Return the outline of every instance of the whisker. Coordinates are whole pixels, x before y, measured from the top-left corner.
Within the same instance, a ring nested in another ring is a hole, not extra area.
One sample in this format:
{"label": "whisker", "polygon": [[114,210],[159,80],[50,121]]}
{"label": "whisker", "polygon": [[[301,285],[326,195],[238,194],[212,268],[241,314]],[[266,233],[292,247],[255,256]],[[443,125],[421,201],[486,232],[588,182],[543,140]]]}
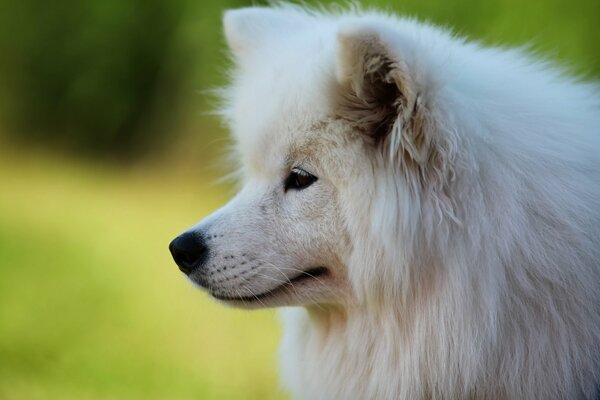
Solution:
{"label": "whisker", "polygon": [[[246,287],[244,284],[243,288],[249,291],[254,298],[264,307],[266,307],[266,306],[261,300],[254,292],[250,287]],[[243,280],[248,283],[249,282],[245,279],[247,278],[242,277]]]}
{"label": "whisker", "polygon": [[284,267],[274,267],[282,270],[288,270],[296,272],[300,272],[302,274],[306,276],[308,276],[314,279],[319,283],[324,286],[326,286],[326,284],[318,277],[314,275],[309,273],[309,272],[294,268]]}
{"label": "whisker", "polygon": [[[263,263],[263,267],[269,268],[275,270],[283,275],[287,279],[287,284],[291,286],[294,291],[296,298],[301,299],[301,298],[297,291],[295,286],[288,277],[284,274],[282,270],[289,270],[297,272],[301,272],[306,275],[312,277],[317,280],[319,284],[326,288],[327,291],[333,294],[323,282],[313,275],[304,271],[295,268],[279,267],[265,260],[261,260]],[[319,309],[324,310],[324,309],[316,300],[313,296],[307,295],[312,301]]]}

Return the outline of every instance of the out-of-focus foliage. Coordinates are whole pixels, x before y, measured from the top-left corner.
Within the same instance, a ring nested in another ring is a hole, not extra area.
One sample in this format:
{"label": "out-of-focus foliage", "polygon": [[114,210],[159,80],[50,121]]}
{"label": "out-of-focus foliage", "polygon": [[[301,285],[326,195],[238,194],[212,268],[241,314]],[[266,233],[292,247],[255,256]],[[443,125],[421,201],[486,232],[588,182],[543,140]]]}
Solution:
{"label": "out-of-focus foliage", "polygon": [[[210,32],[200,27],[194,44],[187,48],[182,27],[187,26],[185,17],[192,9],[202,13],[203,2],[192,3],[185,0],[99,0],[95,1],[61,0],[48,2],[33,0],[3,2],[0,8],[0,101],[3,118],[9,130],[27,140],[44,142],[94,153],[133,153],[166,136],[181,103],[183,87],[191,70],[199,68],[198,63],[209,61],[196,56],[207,46],[214,48],[217,41],[220,7],[216,2],[205,7],[219,12],[211,17]],[[198,17],[197,24],[207,23]]]}
{"label": "out-of-focus foliage", "polygon": [[[18,133],[32,140],[44,139],[98,152],[116,149],[128,151],[139,142],[140,125],[148,126],[161,114],[172,112],[171,104],[155,97],[161,83],[165,79],[173,85],[162,93],[170,98],[176,95],[179,83],[168,77],[171,72],[164,69],[165,60],[170,54],[177,28],[181,21],[182,1],[141,0],[137,1],[106,0],[96,1],[61,0],[49,2],[30,0],[14,1],[0,18],[0,50],[3,60],[0,68],[4,90],[5,117]],[[145,135],[149,140],[159,129],[148,129]]]}
{"label": "out-of-focus foliage", "polygon": [[[47,2],[36,0],[0,0],[0,114],[8,131],[24,140],[72,148],[90,153],[134,155],[174,137],[174,131],[197,132],[201,135],[212,136],[214,121],[196,115],[207,108],[206,97],[197,92],[222,83],[224,60],[223,42],[220,31],[220,16],[224,8],[248,5],[251,1],[135,0],[62,0]],[[522,44],[530,43],[552,57],[573,66],[575,70],[589,76],[600,76],[600,58],[598,54],[600,38],[600,0],[548,0],[541,2],[525,2],[518,0],[477,1],[473,0],[405,0],[396,2],[374,0],[361,3],[427,19],[488,43]],[[309,5],[333,3],[308,1]],[[189,117],[194,109],[196,116]]]}

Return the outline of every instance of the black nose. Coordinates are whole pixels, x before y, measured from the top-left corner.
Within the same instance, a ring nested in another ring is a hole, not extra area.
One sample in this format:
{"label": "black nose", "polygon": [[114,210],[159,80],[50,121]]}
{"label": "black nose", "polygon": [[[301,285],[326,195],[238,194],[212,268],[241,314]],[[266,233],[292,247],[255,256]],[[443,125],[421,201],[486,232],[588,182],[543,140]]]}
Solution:
{"label": "black nose", "polygon": [[186,274],[189,274],[204,263],[208,254],[208,249],[202,236],[196,232],[186,232],[173,240],[170,244],[169,249],[174,259],[180,270]]}

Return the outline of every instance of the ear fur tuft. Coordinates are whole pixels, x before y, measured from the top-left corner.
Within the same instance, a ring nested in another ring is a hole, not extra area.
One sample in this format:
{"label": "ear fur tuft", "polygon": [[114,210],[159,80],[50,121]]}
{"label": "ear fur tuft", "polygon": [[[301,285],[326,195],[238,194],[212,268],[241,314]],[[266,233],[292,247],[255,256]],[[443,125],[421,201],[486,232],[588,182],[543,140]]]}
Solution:
{"label": "ear fur tuft", "polygon": [[418,85],[407,63],[394,53],[377,32],[365,30],[346,30],[338,32],[338,61],[337,78],[339,86],[336,102],[336,109],[338,116],[349,121],[377,142],[384,142],[389,146],[390,158],[409,157],[411,161],[422,166],[429,158],[430,139],[426,133],[426,122],[424,118],[425,106],[418,91]]}

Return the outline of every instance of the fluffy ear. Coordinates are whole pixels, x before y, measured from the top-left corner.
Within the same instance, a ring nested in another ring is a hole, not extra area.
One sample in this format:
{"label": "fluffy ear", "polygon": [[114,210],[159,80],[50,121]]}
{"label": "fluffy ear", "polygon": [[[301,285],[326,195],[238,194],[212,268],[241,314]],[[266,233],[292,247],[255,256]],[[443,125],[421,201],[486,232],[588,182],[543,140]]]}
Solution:
{"label": "fluffy ear", "polygon": [[230,10],[226,11],[223,17],[223,21],[225,37],[228,45],[237,59],[242,59],[254,48],[263,44],[265,40],[272,40],[282,36],[283,34],[302,22],[302,14],[296,9],[291,6],[282,6],[277,8],[257,7],[252,7]]}
{"label": "fluffy ear", "polygon": [[426,131],[425,110],[415,72],[411,70],[393,45],[394,41],[393,34],[373,28],[346,26],[338,30],[338,48],[337,67],[338,95],[335,101],[338,115],[351,123],[378,142],[384,142],[390,153],[391,159],[400,158],[404,164],[409,162],[424,166],[430,156],[431,146],[431,139]]}

